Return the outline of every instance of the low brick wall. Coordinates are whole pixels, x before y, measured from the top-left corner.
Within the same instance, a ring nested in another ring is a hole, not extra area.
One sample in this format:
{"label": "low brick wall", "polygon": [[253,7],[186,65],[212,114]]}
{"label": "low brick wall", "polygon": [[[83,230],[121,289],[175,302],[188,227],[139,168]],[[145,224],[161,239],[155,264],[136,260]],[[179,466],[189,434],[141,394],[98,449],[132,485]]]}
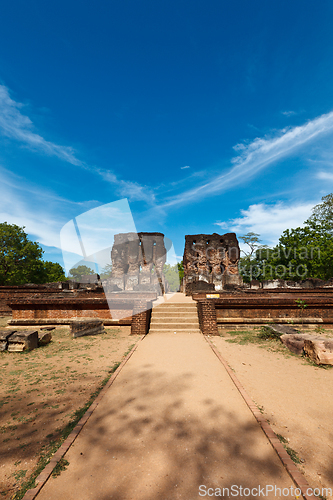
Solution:
{"label": "low brick wall", "polygon": [[47,293],[52,295],[61,293],[63,291],[61,289],[53,288],[46,287],[45,285],[24,285],[22,286],[0,286],[0,316],[10,316],[12,313],[12,311],[8,304],[8,302],[14,299],[19,298],[33,298],[37,294],[43,294]]}
{"label": "low brick wall", "polygon": [[140,335],[148,333],[150,324],[151,312],[152,305],[150,302],[150,306],[148,309],[143,301],[136,301],[134,305],[133,312],[131,328],[131,334],[136,334]]}
{"label": "low brick wall", "polygon": [[200,328],[203,333],[207,335],[218,335],[217,319],[215,306],[214,302],[207,300],[200,300],[197,304],[199,322]]}
{"label": "low brick wall", "polygon": [[81,285],[82,289],[76,289],[80,284],[69,282],[61,282],[57,283],[54,283],[42,285],[32,284],[17,286],[0,286],[0,316],[9,316],[13,313],[9,304],[12,300],[21,299],[28,301],[35,298],[48,297],[48,298],[72,296],[78,297],[83,297],[87,296],[92,297],[103,297],[104,295],[103,288],[93,285],[91,290],[87,285]]}
{"label": "low brick wall", "polygon": [[[222,326],[246,324],[261,325],[272,321],[276,323],[313,324],[333,325],[333,289],[322,291],[310,289],[306,290],[288,291],[284,290],[274,291],[257,291],[233,293],[194,294],[193,299],[197,301],[200,326],[203,333],[213,335],[217,334],[217,326]],[[296,299],[304,300],[307,307],[301,310],[296,303]]]}
{"label": "low brick wall", "polygon": [[138,294],[133,293],[128,298],[120,294],[116,294],[108,301],[104,294],[97,297],[91,297],[90,294],[68,294],[64,296],[51,297],[49,296],[41,296],[25,298],[20,298],[9,301],[9,306],[12,310],[12,319],[7,323],[11,325],[29,325],[70,324],[73,319],[82,319],[87,318],[101,319],[105,325],[131,325],[132,334],[146,334],[149,328],[150,312],[152,305],[152,299],[156,299],[156,294],[151,294],[147,293],[144,298]]}

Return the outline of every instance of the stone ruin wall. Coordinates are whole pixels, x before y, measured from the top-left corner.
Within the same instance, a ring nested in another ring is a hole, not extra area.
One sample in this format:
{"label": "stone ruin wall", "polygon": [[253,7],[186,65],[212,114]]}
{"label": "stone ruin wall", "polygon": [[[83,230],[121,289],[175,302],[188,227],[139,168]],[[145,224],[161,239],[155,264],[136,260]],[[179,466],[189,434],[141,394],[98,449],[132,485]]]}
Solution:
{"label": "stone ruin wall", "polygon": [[166,249],[164,243],[164,235],[161,233],[126,233],[114,235],[114,244],[111,252],[112,268],[111,277],[103,285],[107,287],[112,291],[155,291],[160,295],[165,292],[165,281],[163,273],[163,267],[166,261]]}
{"label": "stone ruin wall", "polygon": [[[194,291],[195,283],[205,282],[214,286],[215,290],[221,290],[225,288],[242,285],[242,280],[239,274],[238,268],[238,264],[240,256],[240,251],[237,238],[234,232],[221,235],[214,233],[210,235],[205,234],[189,235],[185,235],[185,247],[183,260],[184,270],[184,287],[185,293],[189,294]],[[213,286],[207,287],[207,290]]]}

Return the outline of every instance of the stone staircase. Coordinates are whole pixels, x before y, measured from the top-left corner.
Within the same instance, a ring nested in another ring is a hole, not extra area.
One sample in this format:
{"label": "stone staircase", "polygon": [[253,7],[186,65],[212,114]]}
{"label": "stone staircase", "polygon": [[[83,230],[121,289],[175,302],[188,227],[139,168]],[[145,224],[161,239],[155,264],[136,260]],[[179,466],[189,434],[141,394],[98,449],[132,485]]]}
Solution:
{"label": "stone staircase", "polygon": [[161,333],[165,334],[184,333],[201,333],[198,319],[196,303],[194,302],[179,302],[163,303],[153,308],[152,313],[149,333]]}

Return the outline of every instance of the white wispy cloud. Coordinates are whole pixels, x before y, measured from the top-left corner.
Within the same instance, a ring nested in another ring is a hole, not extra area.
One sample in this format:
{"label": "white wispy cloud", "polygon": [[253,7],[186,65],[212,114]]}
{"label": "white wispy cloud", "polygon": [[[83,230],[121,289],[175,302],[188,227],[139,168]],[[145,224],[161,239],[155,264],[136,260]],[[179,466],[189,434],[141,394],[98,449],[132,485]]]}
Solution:
{"label": "white wispy cloud", "polygon": [[99,203],[97,200],[85,202],[75,202],[56,195],[45,188],[41,188],[31,183],[26,179],[0,166],[0,184],[1,188],[0,205],[0,222],[6,222],[10,224],[15,224],[21,227],[25,226],[25,231],[31,236],[43,245],[47,246],[60,248],[60,240],[59,236],[61,227],[72,217],[93,207]]}
{"label": "white wispy cloud", "polygon": [[171,197],[162,204],[164,208],[178,205],[187,204],[192,202],[214,194],[220,193],[237,185],[245,183],[252,177],[265,168],[274,162],[293,153],[298,149],[304,147],[312,141],[328,133],[333,131],[333,111],[308,122],[301,126],[286,128],[280,131],[273,137],[266,136],[262,138],[257,138],[249,144],[238,144],[233,148],[240,154],[231,160],[233,166],[227,171],[211,179],[207,182],[201,185]]}
{"label": "white wispy cloud", "polygon": [[303,203],[301,202],[288,204],[280,202],[273,205],[268,205],[263,203],[250,205],[247,209],[241,210],[241,217],[229,220],[228,222],[216,222],[215,225],[221,226],[221,229],[235,232],[238,236],[251,231],[260,235],[262,240],[267,244],[271,246],[277,244],[279,238],[282,234],[284,230],[303,226],[304,221],[308,219],[312,212],[312,208],[320,201],[315,200],[312,202]]}
{"label": "white wispy cloud", "polygon": [[184,166],[179,168],[183,169],[188,169],[191,167],[189,166]]}
{"label": "white wispy cloud", "polygon": [[333,181],[333,173],[331,172],[329,172],[321,171],[317,173],[316,177],[319,179],[324,180]]}
{"label": "white wispy cloud", "polygon": [[291,116],[296,115],[296,112],[294,111],[282,111],[281,113],[286,116]]}
{"label": "white wispy cloud", "polygon": [[3,135],[9,138],[17,140],[31,150],[41,152],[50,156],[55,156],[64,161],[77,166],[83,166],[83,162],[78,159],[73,148],[59,145],[45,139],[34,130],[34,126],[30,118],[21,112],[23,104],[15,101],[10,97],[8,88],[4,85],[0,85],[0,129]]}
{"label": "white wispy cloud", "polygon": [[50,156],[54,156],[70,164],[83,168],[95,175],[99,175],[106,181],[118,187],[117,191],[121,197],[125,196],[132,201],[145,201],[152,204],[155,198],[151,189],[138,183],[119,179],[114,173],[90,166],[78,158],[74,149],[68,146],[62,146],[47,140],[39,133],[35,129],[34,125],[30,118],[22,112],[24,105],[16,101],[10,97],[9,89],[4,85],[0,85],[0,133],[8,138],[16,140],[32,151]]}
{"label": "white wispy cloud", "polygon": [[45,211],[41,212],[39,208],[39,202],[35,208],[29,204],[29,200],[23,198],[12,191],[3,191],[0,199],[0,221],[18,225],[20,227],[25,227],[25,232],[32,236],[40,243],[47,246],[56,247],[60,247],[60,240],[59,235],[61,224],[58,218],[53,214]]}
{"label": "white wispy cloud", "polygon": [[97,169],[99,174],[107,182],[115,185],[117,189],[117,193],[122,197],[125,197],[129,199],[129,201],[144,201],[150,205],[154,205],[155,201],[155,195],[153,189],[135,182],[119,179],[113,172],[106,170],[101,169]]}

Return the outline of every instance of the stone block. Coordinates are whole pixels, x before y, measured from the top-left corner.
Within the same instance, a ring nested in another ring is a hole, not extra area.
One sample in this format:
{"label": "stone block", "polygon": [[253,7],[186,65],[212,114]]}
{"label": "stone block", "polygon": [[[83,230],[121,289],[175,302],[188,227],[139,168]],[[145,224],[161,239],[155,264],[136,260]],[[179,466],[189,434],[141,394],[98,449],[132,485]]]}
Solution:
{"label": "stone block", "polygon": [[46,328],[42,329],[38,333],[38,345],[41,346],[47,345],[47,344],[51,342],[52,338],[52,335],[50,331]]}
{"label": "stone block", "polygon": [[325,338],[320,338],[316,337],[318,338],[305,339],[304,344],[304,351],[307,356],[313,361],[317,364],[322,364],[333,365],[333,340]]}
{"label": "stone block", "polygon": [[191,295],[195,293],[212,293],[215,291],[215,287],[214,283],[208,283],[205,281],[201,280],[199,281],[195,281],[187,283],[185,287],[186,295]]}
{"label": "stone block", "polygon": [[280,336],[280,338],[281,342],[293,353],[298,355],[302,355],[304,351],[304,347],[305,337],[310,337],[309,335],[305,334],[297,334],[299,333],[293,334],[287,333]]}
{"label": "stone block", "polygon": [[272,336],[276,336],[276,337],[287,334],[288,335],[298,335],[299,331],[292,327],[287,325],[277,324],[270,324],[272,325],[267,325],[265,326],[265,330],[272,333]]}
{"label": "stone block", "polygon": [[[309,357],[315,361],[315,354],[312,353],[313,349],[312,344],[316,344],[327,340],[319,336],[308,334],[295,333],[297,334],[285,334],[280,336],[281,342],[292,352],[298,355],[306,354]],[[305,346],[308,342],[310,343],[308,349],[310,353],[311,350],[311,355],[308,354]],[[332,347],[333,345],[333,341],[331,341]],[[316,347],[316,351],[319,349]],[[333,353],[332,358],[333,360]]]}
{"label": "stone block", "polygon": [[20,330],[22,331],[17,331],[10,336],[8,340],[8,352],[21,352],[25,350],[32,350],[38,347],[38,331]]}
{"label": "stone block", "polygon": [[96,335],[106,333],[104,328],[103,321],[96,319],[88,319],[86,320],[74,320],[70,322],[71,332],[74,338],[90,335]]}
{"label": "stone block", "polygon": [[8,346],[8,340],[11,335],[16,332],[16,330],[12,330],[4,329],[2,330],[0,330],[0,352],[3,351],[7,350]]}

